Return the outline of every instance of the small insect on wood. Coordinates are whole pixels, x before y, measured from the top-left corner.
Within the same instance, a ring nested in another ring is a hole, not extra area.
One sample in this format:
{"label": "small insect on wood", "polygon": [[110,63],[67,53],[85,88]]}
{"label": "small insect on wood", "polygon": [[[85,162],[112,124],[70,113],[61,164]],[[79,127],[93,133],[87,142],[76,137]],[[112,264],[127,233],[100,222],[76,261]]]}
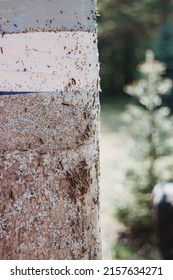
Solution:
{"label": "small insect on wood", "polygon": [[64,106],[65,106],[69,107],[70,105],[70,104],[63,102],[64,103],[60,103]]}
{"label": "small insect on wood", "polygon": [[72,85],[76,85],[76,80],[73,78],[69,81],[68,86],[71,87]]}
{"label": "small insect on wood", "polygon": [[90,171],[86,162],[86,160],[82,160],[73,170],[70,170],[66,171],[66,175],[71,184],[70,194],[70,198],[75,199],[76,199],[77,194],[84,195],[88,192],[90,184]]}

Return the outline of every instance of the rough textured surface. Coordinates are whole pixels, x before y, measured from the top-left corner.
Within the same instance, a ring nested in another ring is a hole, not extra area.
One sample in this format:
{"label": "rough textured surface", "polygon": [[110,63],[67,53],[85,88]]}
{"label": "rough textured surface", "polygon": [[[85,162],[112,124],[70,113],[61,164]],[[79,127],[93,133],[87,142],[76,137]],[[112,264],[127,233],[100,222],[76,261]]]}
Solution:
{"label": "rough textured surface", "polygon": [[[56,90],[51,90],[51,82],[46,84],[50,86],[49,90],[44,91],[43,88],[36,88],[36,92],[32,92],[32,86],[35,82],[35,78],[31,77],[30,82],[31,88],[28,84],[16,93],[12,83],[5,83],[6,87],[0,93],[0,259],[101,259],[101,254],[99,218],[99,133],[98,125],[99,113],[99,89],[98,64],[93,73],[93,82],[80,85],[75,78],[68,73],[74,69],[69,62],[65,61],[63,65],[68,71],[57,71],[57,75],[61,75],[66,84],[61,83],[58,79]],[[86,71],[80,73],[83,80],[83,73],[89,73],[90,61],[98,62],[95,39],[90,42],[85,39],[83,55],[87,55],[87,47],[95,49],[94,54],[88,53]],[[90,9],[95,3],[91,1],[84,1],[79,5],[77,15],[85,22],[84,12],[86,8]],[[66,23],[66,16],[65,7],[68,15],[73,5],[69,5],[69,0],[59,1],[51,0],[52,4],[56,2],[59,11],[64,4],[63,16]],[[15,1],[17,6],[10,4],[8,9],[14,13],[23,8],[24,1]],[[6,66],[6,76],[8,76],[8,69],[13,60],[9,60],[7,55],[0,68]],[[32,11],[36,1],[28,1],[28,10]],[[70,46],[72,31],[66,31],[69,35],[67,42],[67,50]],[[6,34],[2,32],[1,42],[15,34]],[[72,55],[80,62],[82,59],[77,52]],[[0,45],[0,56],[3,57],[5,49]],[[46,65],[55,65],[45,57]],[[57,47],[62,48],[62,42],[57,40]],[[22,19],[22,23],[28,25],[28,19]],[[47,0],[43,0],[43,6],[50,2]],[[85,30],[89,36],[97,37]],[[46,38],[51,40],[52,33]],[[2,1],[4,5],[10,1]],[[13,74],[18,72],[15,67]],[[96,28],[93,20],[93,30]],[[27,72],[26,65],[23,72]],[[35,36],[27,34],[30,38]],[[63,54],[57,52],[57,56]],[[45,68],[41,66],[40,71]],[[93,45],[88,47],[88,43]],[[51,51],[46,48],[46,52]],[[39,36],[39,32],[35,33]]]}
{"label": "rough textured surface", "polygon": [[0,126],[1,133],[0,138],[0,207],[1,211],[0,226],[0,256],[4,259],[32,258],[39,259],[51,258],[56,259],[93,259],[98,258],[98,251],[100,246],[98,228],[95,223],[98,219],[99,211],[98,199],[99,195],[98,185],[99,171],[98,144],[98,129],[97,129],[99,106],[95,92],[89,91],[82,100],[79,92],[39,94],[5,95],[0,97],[1,103]]}

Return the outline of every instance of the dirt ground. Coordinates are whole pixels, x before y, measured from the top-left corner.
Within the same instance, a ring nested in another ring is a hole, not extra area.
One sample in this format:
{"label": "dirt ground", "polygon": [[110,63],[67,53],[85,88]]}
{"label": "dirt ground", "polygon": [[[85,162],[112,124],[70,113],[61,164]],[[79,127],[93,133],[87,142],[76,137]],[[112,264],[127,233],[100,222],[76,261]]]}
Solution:
{"label": "dirt ground", "polygon": [[122,180],[122,176],[124,176],[123,169],[123,162],[127,160],[126,156],[125,143],[125,139],[124,139],[120,129],[122,124],[121,123],[122,106],[118,110],[116,104],[116,109],[111,105],[107,104],[103,104],[101,111],[101,129],[100,149],[101,171],[101,216],[102,236],[103,258],[108,260],[112,259],[112,251],[114,244],[115,246],[118,231],[123,227],[115,218],[115,214],[116,202],[120,200],[125,198],[126,193],[125,190],[121,184]]}

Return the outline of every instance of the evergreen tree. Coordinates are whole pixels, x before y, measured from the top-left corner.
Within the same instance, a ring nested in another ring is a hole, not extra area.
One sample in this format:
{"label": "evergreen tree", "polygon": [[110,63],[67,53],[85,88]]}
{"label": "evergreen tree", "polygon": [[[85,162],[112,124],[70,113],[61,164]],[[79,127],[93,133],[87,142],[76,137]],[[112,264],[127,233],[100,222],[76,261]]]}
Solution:
{"label": "evergreen tree", "polygon": [[[155,60],[152,51],[148,50],[146,53],[146,60],[138,68],[140,75],[139,81],[125,87],[126,92],[136,98],[136,104],[129,106],[125,116],[126,122],[128,123],[130,139],[130,147],[129,151],[130,155],[133,159],[132,164],[132,168],[128,169],[125,178],[125,184],[132,189],[133,198],[129,205],[119,205],[117,212],[117,216],[122,223],[127,227],[124,232],[120,233],[119,240],[116,250],[116,258],[123,258],[122,250],[132,250],[137,258],[155,258],[151,253],[155,243],[154,230],[152,212],[151,192],[156,183],[163,180],[169,181],[171,178],[171,173],[168,172],[169,168],[166,160],[172,151],[172,143],[173,137],[172,133],[173,121],[168,107],[162,107],[162,96],[169,93],[172,87],[172,83],[170,79],[165,79],[162,76],[165,71],[165,65],[160,62]],[[163,161],[166,162],[165,167],[166,173],[164,172]]]}

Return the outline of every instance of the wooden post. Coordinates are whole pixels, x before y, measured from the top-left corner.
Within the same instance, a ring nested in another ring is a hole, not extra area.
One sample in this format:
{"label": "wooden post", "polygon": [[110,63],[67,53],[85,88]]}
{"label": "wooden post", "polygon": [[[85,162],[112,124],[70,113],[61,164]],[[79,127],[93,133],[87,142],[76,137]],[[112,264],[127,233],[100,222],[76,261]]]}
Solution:
{"label": "wooden post", "polygon": [[32,1],[17,0],[13,1],[1,1],[0,6],[0,133],[0,259],[101,259],[99,216],[99,134],[98,128],[99,110],[99,78],[97,45],[95,1],[67,0],[38,0]]}

